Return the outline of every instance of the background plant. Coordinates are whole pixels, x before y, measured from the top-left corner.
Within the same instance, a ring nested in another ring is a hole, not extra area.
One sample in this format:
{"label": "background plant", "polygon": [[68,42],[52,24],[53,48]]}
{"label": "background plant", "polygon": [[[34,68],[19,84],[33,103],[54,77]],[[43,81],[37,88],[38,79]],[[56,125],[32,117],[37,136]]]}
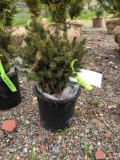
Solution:
{"label": "background plant", "polygon": [[99,7],[95,9],[96,18],[99,18],[103,16],[103,9],[100,7]]}
{"label": "background plant", "polygon": [[112,14],[116,17],[120,17],[120,1],[118,0],[97,0],[102,7],[108,12]]}
{"label": "background plant", "polygon": [[41,12],[42,5],[40,1],[41,0],[24,0],[28,7],[30,12],[32,15],[30,16],[38,17],[40,14],[40,10]]}
{"label": "background plant", "polygon": [[46,5],[47,5],[49,11],[51,15],[52,19],[55,23],[65,23],[66,21],[67,14],[71,19],[75,18],[79,16],[83,8],[83,0],[65,0],[67,1],[61,0],[62,1],[56,0],[41,0],[42,3]]}
{"label": "background plant", "polygon": [[14,19],[14,14],[16,14],[18,12],[17,7],[17,0],[1,0],[0,3],[0,22],[1,20],[5,27],[6,26],[10,26],[12,23],[13,17]]}

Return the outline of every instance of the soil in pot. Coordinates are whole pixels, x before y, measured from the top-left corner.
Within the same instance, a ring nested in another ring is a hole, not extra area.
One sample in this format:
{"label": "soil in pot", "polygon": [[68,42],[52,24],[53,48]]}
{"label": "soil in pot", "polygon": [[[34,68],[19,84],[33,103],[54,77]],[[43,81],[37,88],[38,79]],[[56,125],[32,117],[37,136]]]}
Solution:
{"label": "soil in pot", "polygon": [[19,83],[18,76],[18,70],[19,69],[15,68],[15,72],[10,75],[9,77],[12,82],[15,86],[17,90],[18,91],[13,92],[9,89],[7,85],[4,83],[2,79],[0,79],[0,110],[7,110],[12,108],[18,105],[21,101],[21,96]]}
{"label": "soil in pot", "polygon": [[48,130],[52,131],[56,131],[60,129],[64,129],[70,126],[72,121],[73,116],[75,108],[76,101],[79,96],[81,91],[80,86],[75,96],[69,99],[63,100],[54,100],[47,98],[40,93],[38,92],[36,84],[33,89],[34,89],[34,92],[37,97],[38,102],[38,106],[40,115],[40,121],[41,119],[42,126]]}

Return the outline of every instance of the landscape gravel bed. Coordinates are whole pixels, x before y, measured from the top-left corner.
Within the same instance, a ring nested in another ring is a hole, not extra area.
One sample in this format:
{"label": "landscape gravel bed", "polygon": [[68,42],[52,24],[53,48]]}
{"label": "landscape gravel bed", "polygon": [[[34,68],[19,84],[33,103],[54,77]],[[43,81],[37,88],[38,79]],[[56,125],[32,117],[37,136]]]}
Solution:
{"label": "landscape gravel bed", "polygon": [[120,52],[118,49],[118,45],[114,41],[113,36],[107,33],[105,29],[93,28],[89,26],[83,25],[83,35],[86,39],[86,47],[88,51],[86,55],[83,60],[85,64],[84,68],[97,72],[102,74],[102,83],[101,88],[94,87],[92,91],[89,91],[82,87],[82,92],[77,101],[73,121],[71,127],[59,132],[54,133],[46,130],[41,126],[39,114],[36,97],[33,92],[33,86],[34,82],[28,82],[26,77],[20,72],[19,75],[20,84],[22,96],[22,103],[16,107],[8,111],[0,111],[0,127],[5,120],[15,120],[17,124],[15,129],[12,133],[0,129],[0,160],[41,160],[92,160],[97,159],[97,151],[100,150],[105,156],[101,159],[109,160],[113,159],[116,160],[120,160]]}

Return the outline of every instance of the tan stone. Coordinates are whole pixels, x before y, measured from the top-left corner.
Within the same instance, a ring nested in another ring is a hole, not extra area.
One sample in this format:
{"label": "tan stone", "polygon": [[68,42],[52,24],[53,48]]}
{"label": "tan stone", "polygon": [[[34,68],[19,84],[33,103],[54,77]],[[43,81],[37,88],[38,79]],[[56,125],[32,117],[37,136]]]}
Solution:
{"label": "tan stone", "polygon": [[107,33],[112,34],[113,34],[113,31],[116,26],[120,26],[120,20],[116,18],[112,18],[110,19],[106,19],[105,21],[107,29]]}
{"label": "tan stone", "polygon": [[[76,39],[76,42],[79,42],[82,37],[82,33],[81,26],[80,25],[76,25],[70,24],[70,26],[67,30],[67,37],[70,44],[71,44],[74,38]],[[54,24],[48,24],[44,26],[44,30],[45,29],[50,31],[50,34],[54,34],[55,33],[55,29]],[[64,32],[62,30],[59,30],[59,35],[62,39]]]}
{"label": "tan stone", "polygon": [[113,33],[114,38],[116,43],[118,43],[120,49],[120,26],[118,26],[114,28]]}
{"label": "tan stone", "polygon": [[80,20],[68,20],[67,22],[72,25],[76,26],[81,27],[83,26],[84,22]]}
{"label": "tan stone", "polygon": [[[67,38],[68,38],[70,45],[75,37],[76,38],[76,42],[79,42],[82,37],[82,29],[81,29],[83,25],[83,21],[79,20],[68,20],[67,23],[67,28],[68,26],[67,33]],[[55,32],[55,24],[53,23],[48,23],[48,19],[47,18],[43,18],[41,21],[43,25],[43,28],[46,30],[50,32],[50,34],[54,34]],[[31,28],[31,21],[30,19],[27,23],[27,26],[30,30]],[[59,35],[62,39],[63,36],[63,32],[64,34],[63,30],[59,30]],[[63,26],[60,26],[60,28],[63,28]],[[39,18],[38,21],[40,20]]]}
{"label": "tan stone", "polygon": [[[39,17],[37,20],[37,21],[42,23],[43,27],[46,25],[47,27],[48,25],[48,19],[47,18],[43,18],[42,21]],[[29,29],[31,29],[31,21],[30,19],[27,23],[28,30]]]}
{"label": "tan stone", "polygon": [[12,44],[16,47],[21,45],[24,39],[27,34],[27,29],[26,31],[25,27],[19,26],[21,27],[17,27],[11,34],[11,40]]}
{"label": "tan stone", "polygon": [[81,32],[77,29],[73,28],[75,27],[73,26],[72,25],[70,29],[68,29],[67,36],[67,37],[68,38],[70,45],[75,37],[77,43],[78,42],[79,42],[82,36],[82,32]]}

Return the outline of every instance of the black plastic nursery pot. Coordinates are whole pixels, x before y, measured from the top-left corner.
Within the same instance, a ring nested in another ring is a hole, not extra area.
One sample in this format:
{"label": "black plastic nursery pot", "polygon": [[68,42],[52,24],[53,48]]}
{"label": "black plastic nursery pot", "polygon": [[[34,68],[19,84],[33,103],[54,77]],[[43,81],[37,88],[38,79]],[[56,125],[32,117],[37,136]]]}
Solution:
{"label": "black plastic nursery pot", "polygon": [[13,92],[9,89],[7,85],[4,83],[2,79],[0,79],[0,110],[8,110],[18,105],[21,101],[21,96],[19,83],[18,76],[18,71],[20,71],[16,68],[15,67],[15,72],[9,76],[10,79],[15,86],[17,90],[18,91]]}
{"label": "black plastic nursery pot", "polygon": [[48,130],[52,131],[56,131],[60,129],[62,129],[62,130],[70,126],[73,116],[75,108],[76,101],[79,96],[81,91],[80,86],[78,90],[78,91],[75,96],[69,99],[63,100],[53,100],[45,97],[45,96],[38,92],[37,87],[35,84],[33,89],[34,91],[34,92],[37,97],[38,105],[40,116],[40,120],[42,124],[42,126]]}

